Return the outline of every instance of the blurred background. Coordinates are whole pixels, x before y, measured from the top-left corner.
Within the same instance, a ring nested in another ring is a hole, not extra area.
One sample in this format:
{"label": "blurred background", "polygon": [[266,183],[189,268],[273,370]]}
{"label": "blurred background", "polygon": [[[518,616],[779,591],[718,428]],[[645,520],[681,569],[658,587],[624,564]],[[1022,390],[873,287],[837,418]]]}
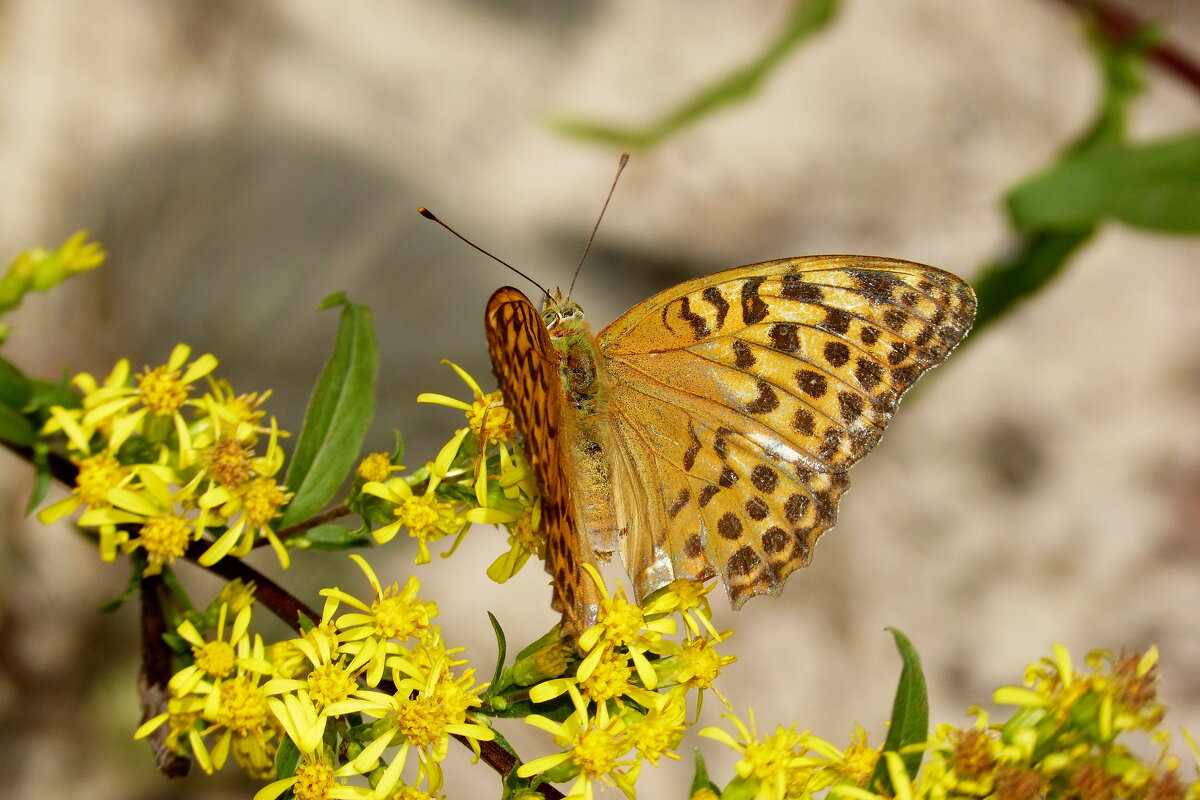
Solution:
{"label": "blurred background", "polygon": [[[241,392],[274,389],[269,407],[286,430],[298,431],[310,388],[331,348],[337,314],[315,308],[333,290],[373,306],[382,359],[377,419],[366,449],[390,450],[393,429],[407,436],[409,468],[428,460],[462,420],[454,411],[415,403],[419,391],[468,394],[440,359],[452,359],[491,386],[481,315],[492,290],[519,280],[414,213],[425,204],[465,234],[549,286],[567,285],[625,143],[563,131],[563,119],[641,128],[765,53],[798,8],[794,2],[451,0],[421,2],[6,0],[0,3],[0,164],[2,253],[58,243],[83,226],[110,251],[106,266],[23,305],[5,355],[32,375],[108,371],[117,358],[160,364],[178,341],[221,358],[220,372]],[[855,468],[838,525],[779,599],[757,598],[736,615],[716,597],[717,623],[737,629],[723,690],[740,716],[753,706],[764,724],[792,722],[839,743],[859,721],[881,742],[899,665],[886,625],[906,631],[924,658],[935,721],[964,722],[964,712],[1061,641],[1080,659],[1088,649],[1161,647],[1169,726],[1200,727],[1200,287],[1200,238],[1104,223],[1053,283],[976,335],[907,400],[876,452]],[[776,61],[752,91],[643,147],[636,147],[574,292],[597,329],[655,291],[713,270],[772,258],[834,252],[884,255],[937,265],[971,279],[1021,248],[1002,203],[1005,192],[1049,165],[1094,122],[1105,78],[1078,9],[1054,0],[846,0],[830,23]],[[255,789],[235,772],[170,781],[156,773],[149,748],[130,739],[137,719],[137,605],[100,615],[130,576],[69,531],[24,520],[28,467],[3,456],[5,522],[0,555],[0,797],[248,797]],[[545,575],[532,566],[506,587],[490,585],[482,571],[505,547],[503,532],[477,527],[454,559],[415,569],[446,630],[486,676],[495,650],[484,610],[495,612],[515,643],[532,640],[553,623]],[[1125,123],[1127,139],[1146,142],[1200,128],[1200,88],[1151,63]],[[1200,5],[1184,0],[1127,3],[1194,59],[1200,59]],[[340,557],[300,552],[283,582],[314,606],[320,586],[367,587]],[[496,776],[451,750],[447,796],[499,796]],[[414,569],[404,537],[371,555],[382,580],[403,582]],[[682,796],[691,770],[685,762],[646,779],[646,796]],[[180,576],[204,602],[220,585],[186,564]],[[549,752],[548,745],[513,734],[529,758]],[[711,746],[715,774],[728,762]]]}

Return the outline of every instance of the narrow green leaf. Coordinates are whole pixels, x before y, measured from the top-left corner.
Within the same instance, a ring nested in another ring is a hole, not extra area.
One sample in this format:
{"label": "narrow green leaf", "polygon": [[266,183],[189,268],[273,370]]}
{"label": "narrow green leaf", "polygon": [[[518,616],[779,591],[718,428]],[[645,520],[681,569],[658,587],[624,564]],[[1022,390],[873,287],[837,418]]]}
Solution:
{"label": "narrow green leaf", "polygon": [[99,609],[100,613],[111,613],[117,611],[130,598],[140,590],[142,581],[142,576],[140,570],[135,570],[131,572],[130,579],[122,592],[116,597],[102,605]]}
{"label": "narrow green leaf", "polygon": [[1093,227],[1075,231],[1041,232],[1023,235],[1009,254],[986,266],[973,283],[978,303],[973,333],[966,341],[973,341],[982,330],[1002,317],[1021,301],[1037,293],[1063,270],[1072,254],[1088,241],[1094,233]]}
{"label": "narrow green leaf", "polygon": [[1113,218],[1132,226],[1170,233],[1200,234],[1200,133],[1193,133],[1145,145],[1104,147],[1069,158],[1014,189],[1007,198],[1010,215],[1018,228],[1059,231],[1084,228]]}
{"label": "narrow green leaf", "polygon": [[275,762],[277,779],[285,779],[294,775],[300,759],[300,753],[298,749],[289,737],[284,735],[276,753]]}
{"label": "narrow green leaf", "polygon": [[491,683],[492,687],[498,685],[503,670],[506,657],[506,637],[502,628],[497,618],[488,610],[487,614],[497,640],[497,660],[496,665]]}
{"label": "narrow green leaf", "polygon": [[372,544],[371,540],[357,529],[330,523],[317,526],[291,539],[291,546],[301,549],[309,549],[321,551],[337,551],[354,548],[366,547]]}
{"label": "narrow green leaf", "polygon": [[372,326],[370,309],[365,306],[347,303],[343,306],[333,352],[316,385],[286,478],[286,485],[295,495],[279,524],[283,527],[302,521],[317,512],[331,500],[359,457],[361,443],[373,413],[377,369],[377,346]]}
{"label": "narrow green leaf", "polygon": [[64,379],[57,382],[51,382],[36,380],[28,381],[31,392],[26,403],[26,410],[33,412],[42,412],[53,406],[61,406],[68,409],[80,407],[82,402],[81,395],[72,388],[64,375]]}
{"label": "narrow green leaf", "polygon": [[30,447],[36,441],[36,432],[33,426],[23,414],[9,405],[0,403],[0,440],[23,447]]}
{"label": "narrow green leaf", "polygon": [[641,128],[626,128],[567,117],[551,117],[549,124],[560,132],[572,136],[627,148],[649,147],[725,106],[749,99],[762,85],[766,79],[791,51],[831,22],[838,8],[838,0],[798,0],[792,14],[775,40],[769,44],[758,58],[730,72],[725,76],[699,91],[660,119]]}
{"label": "narrow green leaf", "polygon": [[32,515],[43,502],[54,480],[50,464],[50,448],[44,440],[33,443],[32,449],[34,472],[34,482],[25,511],[26,515]]}
{"label": "narrow green leaf", "polygon": [[702,752],[698,748],[694,750],[694,770],[693,777],[689,793],[689,797],[693,797],[699,792],[706,789],[716,796],[720,796],[720,789],[709,778]]}
{"label": "narrow green leaf", "polygon": [[[904,634],[897,629],[889,628],[894,637],[903,665],[893,705],[891,720],[883,751],[899,752],[905,747],[926,741],[928,737],[929,711],[926,685],[918,654]],[[895,791],[887,771],[885,760],[880,758],[867,785],[871,787],[879,785],[883,794],[894,795]],[[922,758],[922,751],[901,755],[910,779],[915,780]]]}
{"label": "narrow green leaf", "polygon": [[29,400],[32,389],[29,381],[18,368],[5,359],[0,358],[0,402],[21,410]]}

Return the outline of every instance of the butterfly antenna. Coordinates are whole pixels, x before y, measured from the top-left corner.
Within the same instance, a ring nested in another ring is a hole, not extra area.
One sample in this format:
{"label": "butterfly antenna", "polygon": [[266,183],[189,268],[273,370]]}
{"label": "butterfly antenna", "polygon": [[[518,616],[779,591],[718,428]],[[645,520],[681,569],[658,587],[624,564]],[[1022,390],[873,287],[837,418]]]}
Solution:
{"label": "butterfly antenna", "polygon": [[473,248],[504,266],[536,286],[546,297],[550,297],[550,293],[536,281],[518,269],[463,236],[425,207],[418,207],[418,213],[425,217],[437,223],[461,240]]}
{"label": "butterfly antenna", "polygon": [[587,241],[572,279],[567,295],[568,300],[571,295],[574,284],[589,251],[599,226],[615,190],[619,178],[629,159],[629,152],[624,152],[621,157],[610,189],[592,232]]}

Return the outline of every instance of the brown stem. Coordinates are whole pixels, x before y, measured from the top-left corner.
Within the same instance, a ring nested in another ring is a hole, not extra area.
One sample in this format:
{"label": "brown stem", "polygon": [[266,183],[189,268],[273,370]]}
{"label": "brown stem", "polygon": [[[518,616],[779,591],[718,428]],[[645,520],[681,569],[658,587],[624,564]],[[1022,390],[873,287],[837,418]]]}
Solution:
{"label": "brown stem", "polygon": [[[518,765],[517,760],[507,751],[494,741],[479,741],[480,758],[504,778]],[[565,796],[559,791],[549,784],[542,783],[537,790],[546,800],[561,800]],[[467,737],[454,734],[454,738],[464,745],[470,747],[470,742]]]}
{"label": "brown stem", "polygon": [[[276,531],[276,536],[281,540],[301,534],[318,526],[335,520],[352,513],[349,504],[343,503],[306,520]],[[266,540],[260,540],[254,547],[262,546]]]}
{"label": "brown stem", "polygon": [[[255,599],[296,631],[301,632],[301,615],[318,624],[321,618],[320,614],[289,593],[282,587],[238,558],[222,558],[215,564],[204,568],[229,580],[239,579],[245,582],[253,582],[256,587],[254,595]],[[189,546],[185,559],[196,562],[212,543],[207,541],[198,541]]]}
{"label": "brown stem", "polygon": [[[1062,4],[1084,13],[1090,13],[1095,20],[1099,31],[1107,40],[1116,43],[1124,42],[1149,24],[1132,13],[1102,0],[1057,0]],[[1172,75],[1200,94],[1200,65],[1172,42],[1162,41],[1147,52],[1147,59]]]}
{"label": "brown stem", "polygon": [[[78,473],[78,467],[68,458],[58,453],[51,451],[46,456],[51,475],[62,484],[68,487],[74,487]],[[16,455],[32,464],[35,460],[33,448],[18,445],[8,441],[0,441],[1,444]]]}
{"label": "brown stem", "polygon": [[[164,638],[167,631],[166,619],[162,604],[162,576],[155,575],[143,579],[140,584],[141,632],[143,657],[138,682],[138,688],[143,714],[143,722],[168,710],[168,683],[173,673],[171,652]],[[162,725],[150,736],[159,770],[168,777],[184,777],[190,769],[191,760],[168,749],[166,742],[170,726]]]}

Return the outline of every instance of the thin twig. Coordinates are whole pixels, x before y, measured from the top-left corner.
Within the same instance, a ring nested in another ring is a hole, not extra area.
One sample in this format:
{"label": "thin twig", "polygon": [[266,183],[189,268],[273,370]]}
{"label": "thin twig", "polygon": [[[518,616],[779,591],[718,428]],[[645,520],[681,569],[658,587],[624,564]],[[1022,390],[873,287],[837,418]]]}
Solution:
{"label": "thin twig", "polygon": [[[1098,32],[1111,42],[1120,43],[1128,40],[1138,31],[1151,24],[1132,13],[1102,0],[1056,0],[1060,3],[1083,13],[1090,13],[1097,23]],[[1152,47],[1147,53],[1147,59],[1174,76],[1200,94],[1200,64],[1172,42],[1164,40]]]}

